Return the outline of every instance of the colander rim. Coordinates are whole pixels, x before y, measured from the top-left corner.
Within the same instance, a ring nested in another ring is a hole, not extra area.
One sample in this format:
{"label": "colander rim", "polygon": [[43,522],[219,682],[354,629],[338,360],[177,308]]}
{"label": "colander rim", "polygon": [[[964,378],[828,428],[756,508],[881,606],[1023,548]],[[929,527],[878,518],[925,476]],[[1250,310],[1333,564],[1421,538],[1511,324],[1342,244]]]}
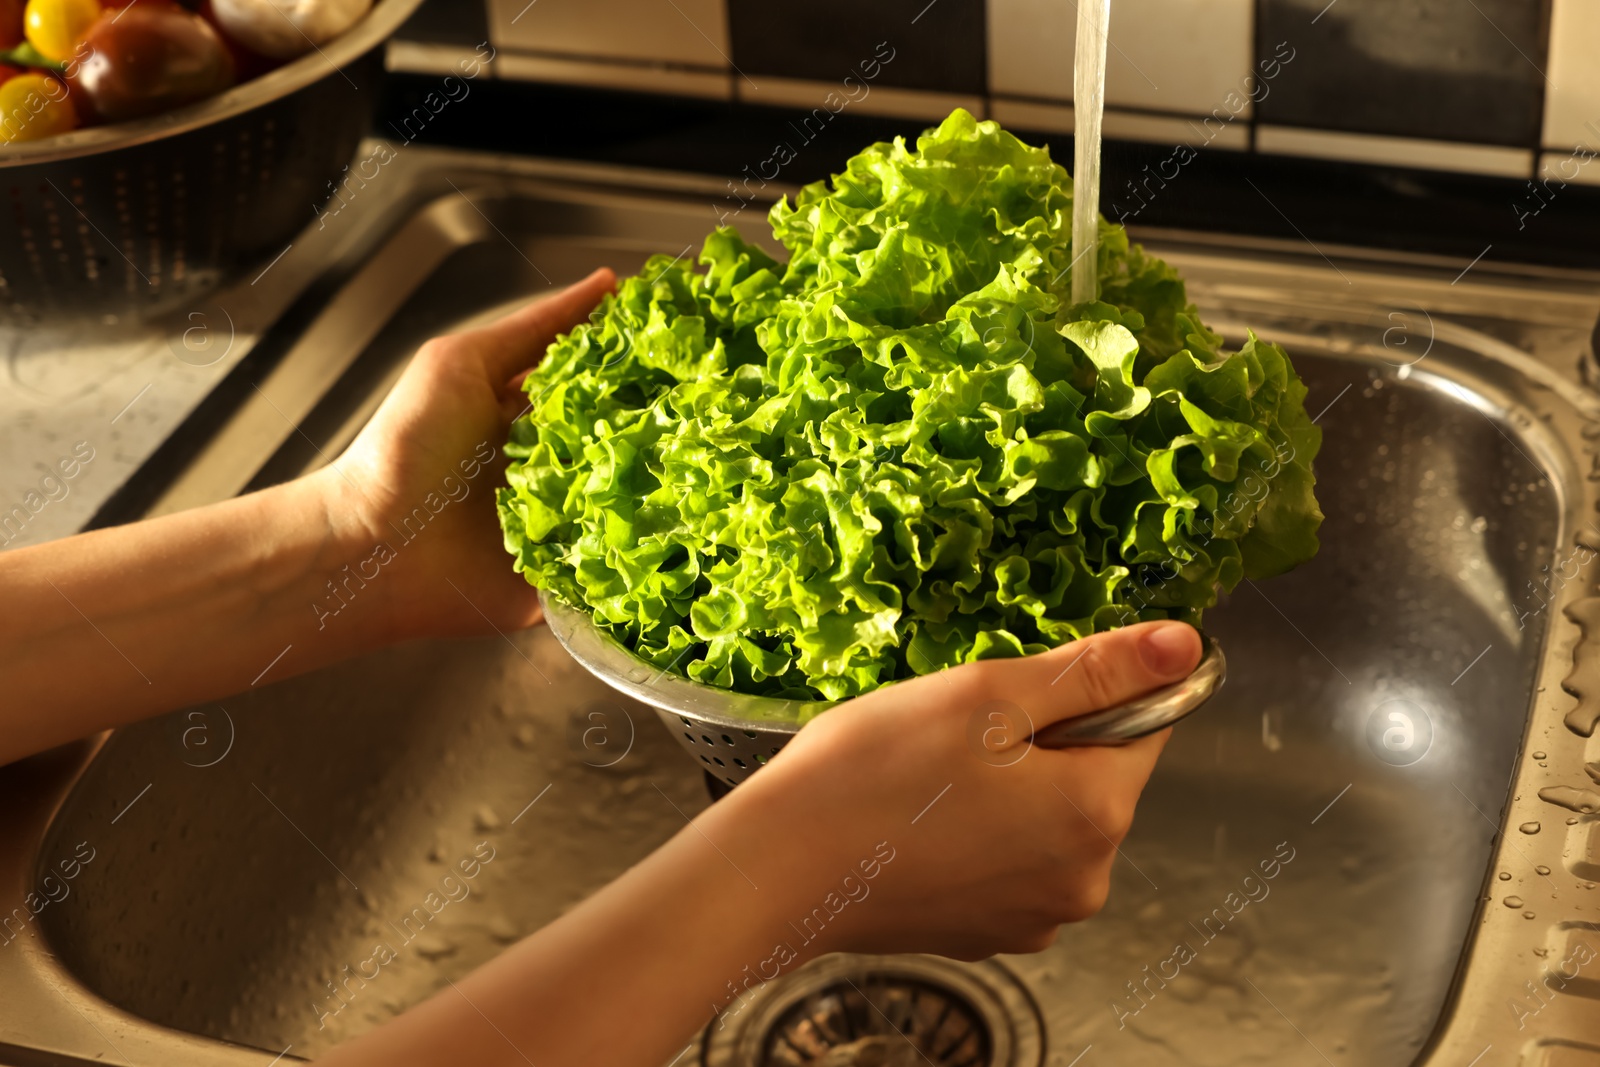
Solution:
{"label": "colander rim", "polygon": [[594,623],[591,614],[542,589],[538,592],[545,621],[558,641],[581,666],[614,689],[659,710],[725,729],[793,733],[817,714],[837,704],[829,701],[804,701],[755,696],[698,683],[658,667],[636,655]]}
{"label": "colander rim", "polygon": [[[540,589],[539,596],[546,622],[558,641],[580,666],[613,688],[664,713],[675,715],[697,726],[774,733],[795,733],[808,721],[839,702],[791,700],[754,696],[699,683],[658,667],[630,651],[593,621],[592,614]],[[1035,732],[1036,743],[1048,748],[1088,745],[1120,745],[1163,729],[1187,717],[1210,699],[1226,680],[1227,660],[1218,642],[1201,630],[1202,658],[1187,678],[1114,706],[1049,723]]]}
{"label": "colander rim", "polygon": [[327,77],[338,76],[345,66],[381,44],[419,7],[423,0],[377,0],[372,9],[357,23],[327,45],[207,99],[146,118],[82,129],[48,138],[0,146],[0,168],[65,161],[163,140],[225,120],[286,96]]}

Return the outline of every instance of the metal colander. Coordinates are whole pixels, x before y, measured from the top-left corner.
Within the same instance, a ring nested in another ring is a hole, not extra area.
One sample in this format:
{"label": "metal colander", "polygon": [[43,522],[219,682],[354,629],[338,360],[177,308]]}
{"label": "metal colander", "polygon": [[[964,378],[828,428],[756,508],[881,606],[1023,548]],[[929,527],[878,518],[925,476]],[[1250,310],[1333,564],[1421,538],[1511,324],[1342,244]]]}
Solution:
{"label": "metal colander", "polygon": [[[640,659],[594,623],[589,614],[541,591],[544,616],[554,635],[579,664],[613,688],[652,707],[683,749],[715,780],[730,787],[738,784],[772,758],[806,721],[834,704],[752,696],[695,682]],[[1111,708],[1053,723],[1034,733],[1032,742],[1044,748],[1122,744],[1165,728],[1192,713],[1214,694],[1226,678],[1226,661],[1219,644],[1203,635],[1204,652],[1200,664],[1186,679]]]}
{"label": "metal colander", "polygon": [[31,325],[144,317],[171,311],[271,260],[311,223],[349,164],[379,105],[383,42],[419,5],[421,0],[381,0],[362,21],[321,49],[207,100],[143,119],[0,148],[0,324]]}

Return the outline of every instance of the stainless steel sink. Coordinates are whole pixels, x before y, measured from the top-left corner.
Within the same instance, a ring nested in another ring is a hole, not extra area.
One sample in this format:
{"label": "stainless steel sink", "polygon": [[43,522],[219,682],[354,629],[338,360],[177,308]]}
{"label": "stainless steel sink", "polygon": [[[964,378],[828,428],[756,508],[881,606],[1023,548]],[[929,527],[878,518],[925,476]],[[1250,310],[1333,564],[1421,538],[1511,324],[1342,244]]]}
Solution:
{"label": "stainless steel sink", "polygon": [[[1326,436],[1317,474],[1327,520],[1318,559],[1284,578],[1241,586],[1207,621],[1231,659],[1223,694],[1177,730],[1119,859],[1110,907],[1042,953],[975,967],[927,961],[840,961],[781,980],[686,1061],[738,1064],[793,1012],[833,969],[951,999],[1017,1064],[1374,1065],[1600,1064],[1600,956],[1560,983],[1550,979],[1584,942],[1600,953],[1600,819],[1539,800],[1540,789],[1587,786],[1592,744],[1562,722],[1577,703],[1558,684],[1586,649],[1572,617],[1586,618],[1600,537],[1591,472],[1600,400],[1578,382],[1599,300],[1594,278],[1473,268],[1343,250],[1233,245],[1159,232],[1142,236],[1184,270],[1205,316],[1237,342],[1247,326],[1290,347]],[[389,1017],[561,913],[666,839],[707,802],[703,781],[650,713],[586,677],[542,628],[509,637],[410,645],[164,718],[0,772],[17,885],[38,883],[86,842],[94,857],[0,954],[0,1062],[265,1063],[280,1054],[309,1057]],[[392,235],[284,344],[285,356],[199,452],[171,470],[148,470],[160,513],[294,476],[349,439],[422,338],[603,263],[632,271],[648,253],[696,246],[711,222],[712,184],[411,148],[371,224]]]}

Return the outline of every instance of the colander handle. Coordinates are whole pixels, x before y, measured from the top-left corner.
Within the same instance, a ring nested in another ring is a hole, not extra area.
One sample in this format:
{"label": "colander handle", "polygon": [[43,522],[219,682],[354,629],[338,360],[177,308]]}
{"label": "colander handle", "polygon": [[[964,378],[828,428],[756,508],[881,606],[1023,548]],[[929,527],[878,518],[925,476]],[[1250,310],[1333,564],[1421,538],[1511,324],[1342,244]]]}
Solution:
{"label": "colander handle", "polygon": [[1043,748],[1058,748],[1095,745],[1120,745],[1156,732],[1190,715],[1215,694],[1226,679],[1226,659],[1219,645],[1202,633],[1203,655],[1196,669],[1185,679],[1113,707],[1053,723],[1034,733],[1033,742]]}

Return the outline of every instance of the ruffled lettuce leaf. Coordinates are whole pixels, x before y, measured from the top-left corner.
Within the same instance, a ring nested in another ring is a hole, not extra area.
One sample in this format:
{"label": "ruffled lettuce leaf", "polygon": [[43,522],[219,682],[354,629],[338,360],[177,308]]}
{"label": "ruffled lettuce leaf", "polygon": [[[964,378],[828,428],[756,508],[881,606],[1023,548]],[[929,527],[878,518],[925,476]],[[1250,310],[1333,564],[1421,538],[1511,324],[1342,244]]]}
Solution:
{"label": "ruffled lettuce leaf", "polygon": [[770,225],[790,257],[780,264],[727,228],[710,234],[695,264],[656,255],[585,323],[557,341],[525,385],[532,405],[511,429],[507,483],[497,494],[506,547],[528,581],[585,608],[642,658],[702,682],[755,694],[836,700],[965,661],[1033,653],[1134,621],[1168,617],[1197,623],[1222,589],[1289,569],[1317,552],[1313,464],[1321,436],[1304,411],[1305,389],[1282,349],[1253,337],[1233,353],[1200,320],[1176,271],[1102,221],[1099,302],[1070,306],[1072,181],[1050,155],[959,109],[909,149],[902,140],[868,147],[829,183],[817,182],[771,209]]}

